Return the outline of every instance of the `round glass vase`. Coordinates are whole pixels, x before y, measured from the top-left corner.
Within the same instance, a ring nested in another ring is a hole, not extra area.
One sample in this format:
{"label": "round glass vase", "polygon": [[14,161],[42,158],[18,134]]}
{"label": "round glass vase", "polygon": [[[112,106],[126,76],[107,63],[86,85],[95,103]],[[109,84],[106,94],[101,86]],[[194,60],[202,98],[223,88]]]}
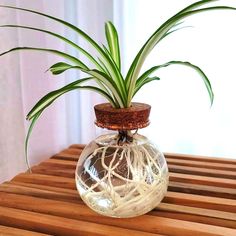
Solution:
{"label": "round glass vase", "polygon": [[[104,116],[100,119],[95,107],[95,111],[97,119],[95,123],[100,126],[105,126],[110,129],[119,126],[119,131],[115,133],[100,136],[88,144],[83,151],[78,162],[75,175],[77,188],[83,201],[93,210],[103,215],[112,217],[125,218],[138,216],[146,213],[153,209],[160,203],[167,191],[168,183],[168,168],[164,156],[155,145],[144,136],[130,130],[124,129],[125,125],[132,126],[130,129],[137,128],[137,116],[143,116],[145,107],[140,110],[136,115],[136,122],[131,118],[130,122],[130,116],[134,115],[132,110],[129,116],[123,115],[129,118],[123,120],[122,124],[123,130],[116,119],[107,120],[104,124]],[[148,117],[150,109],[146,118],[142,117],[138,125],[140,127],[149,125]],[[115,109],[117,113],[119,109]]]}

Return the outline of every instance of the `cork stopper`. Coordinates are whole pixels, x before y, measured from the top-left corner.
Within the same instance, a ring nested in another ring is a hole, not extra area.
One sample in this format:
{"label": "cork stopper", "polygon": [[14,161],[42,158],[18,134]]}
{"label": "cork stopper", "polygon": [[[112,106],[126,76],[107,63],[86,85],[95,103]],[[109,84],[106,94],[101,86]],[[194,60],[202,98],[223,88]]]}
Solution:
{"label": "cork stopper", "polygon": [[138,129],[143,128],[149,125],[149,116],[151,108],[151,106],[147,104],[141,103],[132,103],[132,105],[128,108],[121,108],[117,109],[112,107],[110,103],[104,103],[96,105],[95,105],[94,109],[95,111],[96,119],[95,123],[98,127],[110,129],[108,130],[134,130]]}

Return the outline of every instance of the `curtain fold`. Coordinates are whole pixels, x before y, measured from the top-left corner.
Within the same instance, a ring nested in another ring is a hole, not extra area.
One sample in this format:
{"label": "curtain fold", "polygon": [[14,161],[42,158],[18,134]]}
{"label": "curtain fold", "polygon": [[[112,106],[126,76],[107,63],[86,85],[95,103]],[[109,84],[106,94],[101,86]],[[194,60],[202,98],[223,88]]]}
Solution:
{"label": "curtain fold", "polygon": [[[15,55],[15,57],[6,56],[0,59],[1,68],[0,73],[0,143],[0,182],[7,179],[11,178],[15,172],[15,170],[20,171],[24,170],[25,168],[24,162],[22,158],[23,156],[24,144],[23,146],[24,134],[24,120],[22,99],[22,90],[20,76],[19,55]],[[19,38],[16,30],[4,30],[5,32],[0,28],[1,33],[0,42],[0,52],[4,51],[8,48],[13,46],[14,44],[18,44]],[[17,15],[13,12],[6,12],[1,7],[0,11],[1,25],[10,21],[13,23],[17,23]],[[3,1],[2,3],[7,3],[7,1]],[[16,1],[12,1],[13,5]]]}
{"label": "curtain fold", "polygon": [[[49,54],[32,51],[23,51],[9,54],[0,58],[1,69],[0,72],[0,109],[1,113],[0,120],[0,182],[8,180],[20,172],[26,170],[24,154],[24,140],[29,124],[25,119],[26,114],[39,99],[47,93],[84,76],[76,71],[66,72],[64,75],[52,76],[49,72],[43,73],[53,64],[60,61],[65,61],[63,59]],[[51,106],[47,108],[35,126],[30,139],[29,148],[29,160],[31,165],[38,163],[73,143],[86,143],[94,138],[101,131],[96,131],[94,124],[93,105],[103,100],[99,95],[88,92],[74,91],[60,98]],[[31,9],[53,15],[60,18],[67,20],[80,27],[86,32],[90,34],[97,40],[102,41],[104,38],[103,33],[104,22],[108,19],[112,20],[112,1],[106,0],[99,1],[94,0],[88,1],[82,0],[69,2],[64,0],[39,1],[15,0],[5,1],[1,0],[1,4],[11,5]],[[76,56],[81,56],[75,50],[57,39],[39,32],[20,29],[1,29],[0,46],[0,51],[2,52],[14,47],[20,46],[43,47],[56,49],[62,51],[66,51]],[[0,8],[1,24],[18,24],[44,28],[66,36],[88,49],[88,47],[78,35],[58,23],[43,17],[28,13]]]}

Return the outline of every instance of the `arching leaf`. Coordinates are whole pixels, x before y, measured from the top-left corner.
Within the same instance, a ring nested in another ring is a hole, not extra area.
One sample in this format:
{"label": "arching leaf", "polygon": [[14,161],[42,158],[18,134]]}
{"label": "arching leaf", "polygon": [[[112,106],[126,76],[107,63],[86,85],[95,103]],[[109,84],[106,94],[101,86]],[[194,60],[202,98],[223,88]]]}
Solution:
{"label": "arching leaf", "polygon": [[18,25],[1,25],[0,27],[5,28],[19,28],[32,30],[41,32],[52,35],[53,36],[60,39],[70,45],[78,50],[88,58],[98,69],[102,69],[100,65],[89,53],[79,46],[70,40],[60,35],[50,31],[37,28],[33,27]]}
{"label": "arching leaf", "polygon": [[17,48],[13,48],[0,54],[0,56],[2,56],[9,53],[14,51],[27,50],[31,50],[47,52],[58,55],[59,56],[63,57],[63,58],[68,60],[74,63],[84,69],[89,69],[84,63],[75,57],[60,51],[52,49],[41,48],[27,47],[15,47]]}
{"label": "arching leaf", "polygon": [[160,80],[160,78],[155,76],[156,77],[146,77],[144,80],[140,81],[138,82],[140,83],[136,83],[135,89],[133,97],[134,97],[137,92],[146,84],[153,81],[158,80]]}
{"label": "arching leaf", "polygon": [[149,75],[158,70],[164,67],[166,67],[172,65],[183,65],[195,70],[200,76],[202,79],[208,92],[211,104],[212,106],[214,99],[214,95],[211,84],[208,78],[201,68],[189,62],[183,61],[171,61],[161,65],[155,66],[151,68],[142,74],[136,82],[136,86],[143,84],[143,83]]}
{"label": "arching leaf", "polygon": [[119,69],[120,71],[121,67],[120,52],[119,41],[118,34],[115,27],[112,23],[113,22],[108,21],[107,23],[106,21],[105,28],[106,38],[108,43],[109,49],[112,57]]}

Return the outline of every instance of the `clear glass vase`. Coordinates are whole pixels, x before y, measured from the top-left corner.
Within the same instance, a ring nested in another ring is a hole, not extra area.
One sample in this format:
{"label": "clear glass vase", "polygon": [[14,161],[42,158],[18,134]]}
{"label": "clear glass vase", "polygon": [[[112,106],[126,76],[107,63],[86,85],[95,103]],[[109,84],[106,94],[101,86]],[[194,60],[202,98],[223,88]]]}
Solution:
{"label": "clear glass vase", "polygon": [[163,154],[159,151],[157,147],[145,137],[136,133],[132,134],[130,130],[127,132],[120,132],[113,134],[103,135],[97,138],[87,145],[83,151],[78,162],[76,170],[76,185],[82,199],[90,208],[99,213],[106,216],[124,218],[132,217],[144,214],[156,207],[160,203],[167,191],[168,181],[168,168]]}

